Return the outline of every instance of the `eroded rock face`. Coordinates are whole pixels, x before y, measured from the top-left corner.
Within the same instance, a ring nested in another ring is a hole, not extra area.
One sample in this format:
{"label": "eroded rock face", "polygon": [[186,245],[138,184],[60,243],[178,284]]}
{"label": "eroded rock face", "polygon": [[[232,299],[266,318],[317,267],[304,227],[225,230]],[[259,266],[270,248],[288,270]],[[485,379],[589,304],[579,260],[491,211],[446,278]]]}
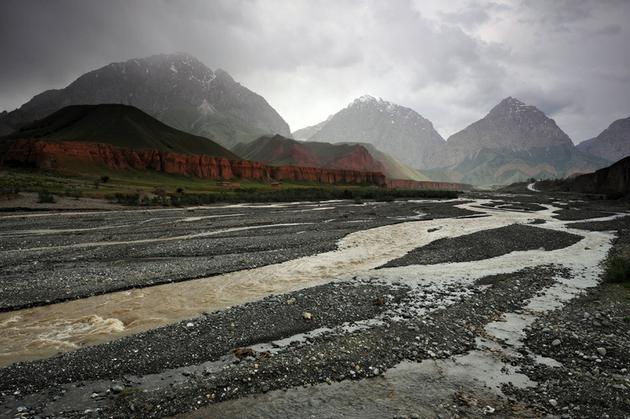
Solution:
{"label": "eroded rock face", "polygon": [[46,169],[62,169],[70,162],[78,162],[82,164],[100,164],[115,170],[137,169],[210,179],[230,179],[237,178],[257,180],[281,180],[312,181],[329,184],[340,183],[385,185],[385,176],[379,172],[373,172],[293,166],[269,166],[259,162],[240,160],[233,160],[205,155],[186,154],[145,149],[134,149],[118,147],[100,143],[72,142],[54,142],[43,139],[6,140],[0,144],[0,165],[24,164]]}

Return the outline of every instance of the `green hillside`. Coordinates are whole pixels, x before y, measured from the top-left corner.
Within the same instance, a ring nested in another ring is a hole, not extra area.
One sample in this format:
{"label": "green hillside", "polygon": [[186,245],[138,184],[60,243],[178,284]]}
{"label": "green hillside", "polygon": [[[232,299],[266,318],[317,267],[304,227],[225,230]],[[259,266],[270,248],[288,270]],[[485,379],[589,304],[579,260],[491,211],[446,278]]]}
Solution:
{"label": "green hillside", "polygon": [[42,119],[25,126],[19,131],[3,138],[7,139],[24,138],[45,138],[46,140],[92,142],[110,144],[114,146],[138,149],[150,149],[188,154],[203,154],[234,159],[239,159],[235,154],[214,142],[206,138],[186,133],[166,125],[135,107],[117,104],[103,104],[101,105],[77,105],[65,107]]}

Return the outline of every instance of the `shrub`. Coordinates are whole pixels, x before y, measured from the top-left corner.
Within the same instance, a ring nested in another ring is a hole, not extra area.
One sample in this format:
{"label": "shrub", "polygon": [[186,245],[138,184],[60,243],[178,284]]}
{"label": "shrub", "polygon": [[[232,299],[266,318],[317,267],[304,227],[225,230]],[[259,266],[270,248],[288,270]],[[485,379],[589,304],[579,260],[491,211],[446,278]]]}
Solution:
{"label": "shrub", "polygon": [[100,177],[100,181],[103,183],[107,183],[110,179],[109,176],[105,175],[104,175]]}
{"label": "shrub", "polygon": [[55,200],[54,195],[49,192],[45,190],[38,192],[38,198],[37,202],[40,203],[55,203]]}
{"label": "shrub", "polygon": [[64,194],[65,196],[77,199],[81,197],[82,195],[82,191],[78,189],[68,189],[64,191]]}
{"label": "shrub", "polygon": [[607,263],[604,279],[608,282],[616,283],[629,282],[630,280],[630,260],[626,258],[619,256],[614,256],[609,259]]}
{"label": "shrub", "polygon": [[113,195],[106,195],[106,199],[113,202],[123,205],[128,205],[135,206],[139,205],[139,199],[140,197],[138,193],[127,194],[123,193],[117,193]]}

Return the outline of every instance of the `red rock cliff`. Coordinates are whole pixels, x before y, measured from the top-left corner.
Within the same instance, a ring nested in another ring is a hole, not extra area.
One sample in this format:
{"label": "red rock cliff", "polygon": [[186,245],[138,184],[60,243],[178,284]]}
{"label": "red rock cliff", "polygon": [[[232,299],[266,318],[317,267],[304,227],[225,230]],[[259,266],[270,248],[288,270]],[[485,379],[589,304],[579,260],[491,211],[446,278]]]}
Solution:
{"label": "red rock cliff", "polygon": [[250,161],[235,161],[224,158],[201,155],[184,154],[143,149],[135,149],[115,147],[107,144],[69,141],[63,142],[49,142],[44,139],[20,139],[0,142],[0,165],[18,164],[27,164],[46,169],[63,169],[65,164],[72,161],[87,164],[102,164],[114,170],[136,169],[141,170],[153,170],[165,173],[183,175],[209,179],[230,179],[237,178],[257,180],[279,180],[312,181],[329,184],[336,183],[385,185],[385,176],[379,172],[369,172],[353,170],[327,169],[296,166],[268,166],[262,163]]}

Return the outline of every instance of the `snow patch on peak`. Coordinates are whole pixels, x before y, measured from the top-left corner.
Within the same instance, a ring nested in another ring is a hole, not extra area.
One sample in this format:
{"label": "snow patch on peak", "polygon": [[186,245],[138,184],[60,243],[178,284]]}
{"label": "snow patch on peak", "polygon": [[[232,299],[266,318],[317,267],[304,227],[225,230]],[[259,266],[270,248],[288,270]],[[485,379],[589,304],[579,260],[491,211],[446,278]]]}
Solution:
{"label": "snow patch on peak", "polygon": [[353,101],[356,103],[357,102],[363,103],[370,102],[377,102],[378,100],[374,97],[370,95],[363,95]]}

